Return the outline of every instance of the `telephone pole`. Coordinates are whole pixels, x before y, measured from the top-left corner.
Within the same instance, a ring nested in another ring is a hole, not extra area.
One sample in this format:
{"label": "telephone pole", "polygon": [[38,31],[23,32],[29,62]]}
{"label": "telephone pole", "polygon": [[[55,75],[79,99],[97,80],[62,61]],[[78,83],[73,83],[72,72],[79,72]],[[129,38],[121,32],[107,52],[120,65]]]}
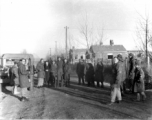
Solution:
{"label": "telephone pole", "polygon": [[51,56],[51,47],[50,49],[50,58]]}
{"label": "telephone pole", "polygon": [[66,54],[66,58],[68,55],[67,56],[68,51],[67,40],[67,31],[68,27],[67,26],[63,28],[65,28],[65,46]]}
{"label": "telephone pole", "polygon": [[146,64],[148,61],[148,46],[147,48],[148,41],[147,39],[148,35],[148,20],[146,20],[146,34],[145,35],[146,39],[145,37],[146,41]]}
{"label": "telephone pole", "polygon": [[56,47],[55,46],[56,56],[56,61],[57,59],[57,41],[55,41]]}

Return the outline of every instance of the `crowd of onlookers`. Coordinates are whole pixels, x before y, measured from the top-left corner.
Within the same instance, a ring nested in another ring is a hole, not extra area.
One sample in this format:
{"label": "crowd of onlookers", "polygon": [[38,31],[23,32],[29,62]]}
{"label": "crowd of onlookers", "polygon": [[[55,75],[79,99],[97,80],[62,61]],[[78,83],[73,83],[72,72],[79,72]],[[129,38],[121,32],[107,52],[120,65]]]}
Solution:
{"label": "crowd of onlookers", "polygon": [[122,95],[124,95],[124,93],[137,93],[137,100],[134,101],[143,101],[146,99],[145,90],[145,82],[144,78],[145,76],[143,71],[141,67],[141,60],[139,59],[135,59],[133,54],[131,53],[130,52],[127,59],[123,59],[122,55],[120,54],[119,54],[113,58],[111,67],[110,68],[112,72],[110,73],[106,73],[106,67],[103,63],[103,61],[102,59],[98,59],[96,65],[93,65],[90,60],[84,61],[82,58],[77,65],[76,71],[78,76],[79,82],[78,84],[82,84],[86,83],[84,82],[85,80],[88,84],[88,86],[95,86],[95,80],[97,83],[97,87],[104,87],[104,85],[103,83],[105,79],[105,75],[108,74],[110,75],[111,73],[112,78],[110,82],[111,88],[111,102],[109,105],[113,104],[113,103],[117,102],[119,103],[122,99]]}
{"label": "crowd of onlookers", "polygon": [[[118,102],[119,103],[122,99],[122,95],[127,92],[128,89],[131,93],[137,93],[137,101],[143,100],[143,102],[146,98],[146,96],[144,92],[145,91],[144,78],[144,73],[141,67],[141,61],[134,58],[134,56],[131,52],[128,57],[127,62],[123,58],[121,54],[119,54],[113,58],[111,67],[111,71],[112,71],[111,75],[113,79],[110,81],[111,87],[111,101],[110,105],[116,102]],[[34,71],[38,74],[37,75],[38,82],[36,86],[40,88],[44,86],[61,87],[67,86],[67,88],[70,84],[70,80],[71,66],[68,60],[66,59],[62,59],[58,56],[57,61],[51,60],[53,61],[45,61],[42,59],[38,62]],[[88,59],[86,60],[80,59],[76,66],[76,71],[78,78],[78,84],[81,85],[85,85],[86,81],[88,86],[96,87],[95,82],[96,80],[97,86],[97,87],[101,87],[104,88],[105,73],[105,66],[103,63],[103,59],[97,59],[97,63],[95,65]],[[21,99],[19,100],[24,101],[29,100],[24,93],[24,89],[29,89],[30,85],[30,74],[29,61],[25,59],[22,59],[18,62],[14,62],[14,66],[10,69],[11,73],[10,77],[13,85],[14,85],[13,92],[15,94],[21,94]],[[20,86],[21,90],[19,93],[17,87]],[[4,72],[8,73],[10,72],[6,71]]]}

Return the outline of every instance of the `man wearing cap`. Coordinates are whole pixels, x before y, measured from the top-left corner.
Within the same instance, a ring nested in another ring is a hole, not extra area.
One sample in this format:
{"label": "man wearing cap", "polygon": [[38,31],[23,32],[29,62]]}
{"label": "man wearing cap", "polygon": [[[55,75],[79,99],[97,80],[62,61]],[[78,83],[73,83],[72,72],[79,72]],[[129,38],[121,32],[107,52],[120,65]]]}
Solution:
{"label": "man wearing cap", "polygon": [[117,100],[118,104],[122,99],[121,94],[121,90],[120,90],[122,82],[124,78],[124,74],[125,70],[124,72],[124,66],[123,59],[121,54],[118,54],[117,56],[118,62],[114,64],[117,64],[115,66],[115,70],[114,68],[115,72],[114,71],[115,74],[114,79],[114,83],[112,87],[111,98],[111,103],[109,105],[113,104],[113,102],[114,104],[117,97],[118,102]]}

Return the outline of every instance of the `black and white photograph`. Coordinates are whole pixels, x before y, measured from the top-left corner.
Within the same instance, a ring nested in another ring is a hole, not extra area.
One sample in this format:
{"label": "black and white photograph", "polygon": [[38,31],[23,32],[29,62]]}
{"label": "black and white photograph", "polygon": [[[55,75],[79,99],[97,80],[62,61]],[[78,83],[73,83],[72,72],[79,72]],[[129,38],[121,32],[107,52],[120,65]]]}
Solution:
{"label": "black and white photograph", "polygon": [[19,119],[83,119],[126,120],[152,120],[152,0],[0,0],[0,119],[4,120]]}

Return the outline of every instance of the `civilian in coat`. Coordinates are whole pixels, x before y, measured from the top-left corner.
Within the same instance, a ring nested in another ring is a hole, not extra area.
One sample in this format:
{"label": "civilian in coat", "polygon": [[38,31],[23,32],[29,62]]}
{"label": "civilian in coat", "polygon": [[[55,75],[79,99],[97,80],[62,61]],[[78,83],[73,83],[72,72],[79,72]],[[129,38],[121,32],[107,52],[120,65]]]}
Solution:
{"label": "civilian in coat", "polygon": [[44,60],[42,58],[37,65],[36,68],[36,69],[38,72],[38,83],[37,87],[39,88],[43,86],[44,82],[45,75],[44,66]]}
{"label": "civilian in coat", "polygon": [[63,69],[64,77],[65,85],[66,87],[70,85],[70,66],[67,60],[68,59],[64,59]]}
{"label": "civilian in coat", "polygon": [[94,68],[90,60],[87,64],[85,77],[88,84],[88,86],[94,86]]}
{"label": "civilian in coat", "polygon": [[111,104],[115,103],[116,98],[119,100],[117,101],[118,103],[122,100],[121,93],[120,89],[122,81],[124,77],[125,76],[123,76],[125,71],[123,71],[124,63],[123,62],[122,55],[120,54],[117,55],[118,63],[116,60],[115,62],[116,66],[115,64],[115,69],[113,70],[115,70],[114,74],[115,72],[114,78],[115,76],[114,81],[114,83],[112,87],[111,98],[111,103],[108,105],[113,105]]}
{"label": "civilian in coat", "polygon": [[28,89],[26,88],[30,87],[30,83],[28,79],[29,72],[27,71],[26,70],[25,63],[25,59],[22,59],[20,64],[19,65],[18,69],[19,75],[19,81],[21,89],[21,101],[24,101],[29,99],[25,97],[24,98],[23,88],[24,88]]}
{"label": "civilian in coat", "polygon": [[46,61],[44,65],[45,73],[45,85],[46,83],[49,87],[50,79],[50,65],[48,61]]}
{"label": "civilian in coat", "polygon": [[12,73],[11,78],[14,83],[13,94],[19,94],[19,92],[17,90],[18,84],[19,86],[19,81],[18,68],[17,62],[14,62],[14,65],[11,70],[12,70],[11,73]]}
{"label": "civilian in coat", "polygon": [[56,61],[52,61],[50,73],[51,78],[50,76],[51,86],[54,86],[54,83],[56,88],[57,85],[57,80],[56,82],[57,78],[56,80],[57,74],[57,66],[55,62]]}
{"label": "civilian in coat", "polygon": [[142,63],[138,60],[136,61],[135,62],[135,72],[134,70],[135,74],[134,81],[135,81],[134,88],[134,92],[138,93],[137,94],[137,101],[140,101],[141,100],[141,96],[143,101],[146,99],[145,90],[145,85],[144,78],[145,76],[143,71],[140,65]]}
{"label": "civilian in coat", "polygon": [[98,60],[98,61],[95,72],[95,79],[97,82],[97,87],[99,87],[99,83],[101,82],[101,87],[104,87],[104,83],[103,85],[104,79],[104,75],[103,77],[104,71],[104,66],[101,60]]}
{"label": "civilian in coat", "polygon": [[63,62],[59,56],[57,63],[57,87],[59,87],[59,83],[61,80],[61,86],[63,86]]}
{"label": "civilian in coat", "polygon": [[85,83],[84,82],[84,72],[85,66],[82,59],[80,59],[78,64],[77,65],[76,72],[78,76],[78,84],[81,85],[81,79],[84,86]]}

